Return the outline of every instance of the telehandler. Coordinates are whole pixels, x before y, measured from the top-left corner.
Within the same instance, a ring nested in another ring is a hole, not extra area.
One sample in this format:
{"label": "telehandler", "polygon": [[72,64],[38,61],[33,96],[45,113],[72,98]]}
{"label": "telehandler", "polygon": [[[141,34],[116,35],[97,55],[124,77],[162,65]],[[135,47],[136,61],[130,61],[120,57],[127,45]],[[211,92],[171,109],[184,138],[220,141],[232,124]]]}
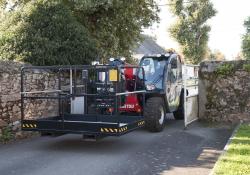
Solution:
{"label": "telehandler", "polygon": [[[22,130],[27,131],[39,131],[42,133],[62,134],[73,133],[83,134],[84,138],[101,138],[105,136],[120,136],[139,128],[144,127],[153,132],[159,132],[163,130],[166,119],[166,113],[173,113],[176,120],[184,119],[184,110],[183,106],[184,98],[184,93],[182,83],[182,63],[179,55],[175,53],[170,52],[166,54],[156,55],[148,55],[143,57],[138,66],[129,65],[125,63],[123,59],[111,59],[108,65],[89,65],[67,66],[35,66],[23,67],[21,71],[21,102]],[[44,116],[33,118],[26,118],[26,114],[28,103],[33,100],[54,100],[56,105],[57,115],[53,116]],[[55,89],[31,90],[27,87],[33,82],[28,82],[26,75],[36,73],[43,73],[52,74],[58,78],[55,85]]]}

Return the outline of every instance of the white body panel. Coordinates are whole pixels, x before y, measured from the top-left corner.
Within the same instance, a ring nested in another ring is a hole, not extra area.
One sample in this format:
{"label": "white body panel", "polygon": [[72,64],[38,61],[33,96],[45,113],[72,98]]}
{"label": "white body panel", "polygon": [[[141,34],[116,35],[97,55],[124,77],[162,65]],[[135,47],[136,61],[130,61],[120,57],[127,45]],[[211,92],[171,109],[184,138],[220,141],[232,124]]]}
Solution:
{"label": "white body panel", "polygon": [[71,114],[84,114],[84,97],[76,97],[73,99],[71,99]]}
{"label": "white body panel", "polygon": [[[71,114],[84,114],[85,110],[84,112],[84,97],[74,97],[76,98],[71,98]],[[72,74],[72,70],[70,70],[70,91],[71,95],[73,91],[73,85]]]}

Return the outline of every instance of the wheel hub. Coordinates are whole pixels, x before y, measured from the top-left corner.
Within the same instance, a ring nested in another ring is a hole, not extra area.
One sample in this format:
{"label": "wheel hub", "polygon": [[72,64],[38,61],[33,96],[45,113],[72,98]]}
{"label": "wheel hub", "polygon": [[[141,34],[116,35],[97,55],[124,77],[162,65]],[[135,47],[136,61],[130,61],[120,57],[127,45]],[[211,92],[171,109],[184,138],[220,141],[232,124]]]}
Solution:
{"label": "wheel hub", "polygon": [[164,121],[164,111],[163,107],[160,107],[160,115],[159,124],[162,125]]}

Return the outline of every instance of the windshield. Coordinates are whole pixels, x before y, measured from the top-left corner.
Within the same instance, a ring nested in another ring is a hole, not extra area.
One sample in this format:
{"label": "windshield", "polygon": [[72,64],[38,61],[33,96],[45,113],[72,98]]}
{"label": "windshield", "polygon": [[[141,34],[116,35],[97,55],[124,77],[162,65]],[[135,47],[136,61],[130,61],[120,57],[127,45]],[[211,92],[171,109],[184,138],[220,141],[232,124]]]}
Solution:
{"label": "windshield", "polygon": [[[152,84],[156,86],[156,88],[163,89],[162,84],[164,72],[164,67],[166,64],[166,59],[159,58],[155,58],[147,57],[149,58],[145,58],[140,62],[140,66],[144,68],[145,74],[145,85]],[[140,78],[142,78],[142,73],[139,74]]]}

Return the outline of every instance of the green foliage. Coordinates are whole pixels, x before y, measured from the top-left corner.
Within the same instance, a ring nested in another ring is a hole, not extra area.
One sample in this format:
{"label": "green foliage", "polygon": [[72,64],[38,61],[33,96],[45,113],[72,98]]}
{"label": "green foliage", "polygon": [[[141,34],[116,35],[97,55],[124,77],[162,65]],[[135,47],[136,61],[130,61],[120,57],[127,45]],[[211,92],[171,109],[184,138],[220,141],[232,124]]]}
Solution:
{"label": "green foliage", "polygon": [[234,72],[234,65],[230,64],[224,64],[220,66],[216,69],[216,70],[215,72],[217,76],[221,77],[225,77],[233,74]]}
{"label": "green foliage", "polygon": [[14,138],[14,136],[10,127],[8,126],[7,126],[3,128],[2,131],[2,136],[0,137],[0,141],[4,143],[8,142],[9,141]]}
{"label": "green foliage", "polygon": [[248,17],[248,18],[244,23],[244,25],[246,29],[246,33],[243,37],[242,44],[242,50],[243,54],[246,59],[250,59],[250,17]]}
{"label": "green foliage", "polygon": [[[59,13],[57,19],[61,15],[61,19],[70,18],[67,22],[73,20],[75,25],[77,23],[78,28],[77,33],[82,32],[80,35],[86,38],[85,44],[89,40],[94,40],[100,58],[104,61],[109,57],[115,57],[124,56],[128,58],[131,56],[131,50],[140,40],[142,29],[150,26],[154,22],[158,21],[158,12],[159,10],[156,4],[153,0],[130,0],[126,1],[110,0],[84,0],[80,1],[72,0],[55,0],[53,3],[48,0],[38,1],[43,4],[56,4],[62,8]],[[29,0],[19,0],[17,4],[18,8],[16,9],[22,9],[22,6],[26,7],[28,5],[35,11],[37,10],[30,4],[35,1]],[[54,20],[54,18],[50,18],[51,14],[48,13],[39,19],[47,21]],[[54,22],[58,25],[55,27],[64,26],[68,23],[60,21]],[[67,29],[57,29],[61,35],[61,30],[67,33]],[[54,44],[46,46],[49,47],[54,46]],[[85,47],[87,51],[92,49]],[[46,31],[52,28],[45,28]],[[84,55],[86,53],[79,50]],[[32,3],[36,5],[38,3]],[[69,33],[75,33],[74,31]],[[75,41],[71,42],[75,44]],[[78,25],[81,24],[81,27]],[[65,13],[61,12],[65,11]]]}
{"label": "green foliage", "polygon": [[244,70],[250,73],[250,64],[244,64],[243,66],[243,70]]}
{"label": "green foliage", "polygon": [[54,1],[52,2],[44,0],[37,0],[39,1],[26,3],[24,7],[19,10],[7,13],[6,20],[0,24],[0,59],[15,60],[27,62],[37,65],[54,65],[77,64],[85,64],[96,58],[96,53],[95,44],[89,33],[74,17],[68,7],[58,1]]}
{"label": "green foliage", "polygon": [[200,62],[205,57],[207,49],[207,45],[209,37],[209,31],[211,30],[209,25],[207,25],[207,20],[215,16],[216,12],[210,0],[194,0],[190,1],[178,0],[169,0],[170,3],[173,4],[170,9],[173,14],[177,17],[176,23],[172,25],[169,30],[172,37],[177,40],[181,47],[182,51],[186,58],[188,62],[196,64]]}
{"label": "green foliage", "polygon": [[158,8],[153,0],[130,0],[126,1],[110,0],[88,0],[80,1],[68,0],[64,0],[70,4],[71,4],[71,8],[78,20],[80,22],[87,28],[91,31],[92,36],[96,39],[98,50],[100,53],[101,58],[116,57],[121,56],[130,57],[131,53],[131,49],[140,41],[140,33],[142,32],[142,28],[148,27],[154,22],[158,20],[157,11],[158,13]]}

